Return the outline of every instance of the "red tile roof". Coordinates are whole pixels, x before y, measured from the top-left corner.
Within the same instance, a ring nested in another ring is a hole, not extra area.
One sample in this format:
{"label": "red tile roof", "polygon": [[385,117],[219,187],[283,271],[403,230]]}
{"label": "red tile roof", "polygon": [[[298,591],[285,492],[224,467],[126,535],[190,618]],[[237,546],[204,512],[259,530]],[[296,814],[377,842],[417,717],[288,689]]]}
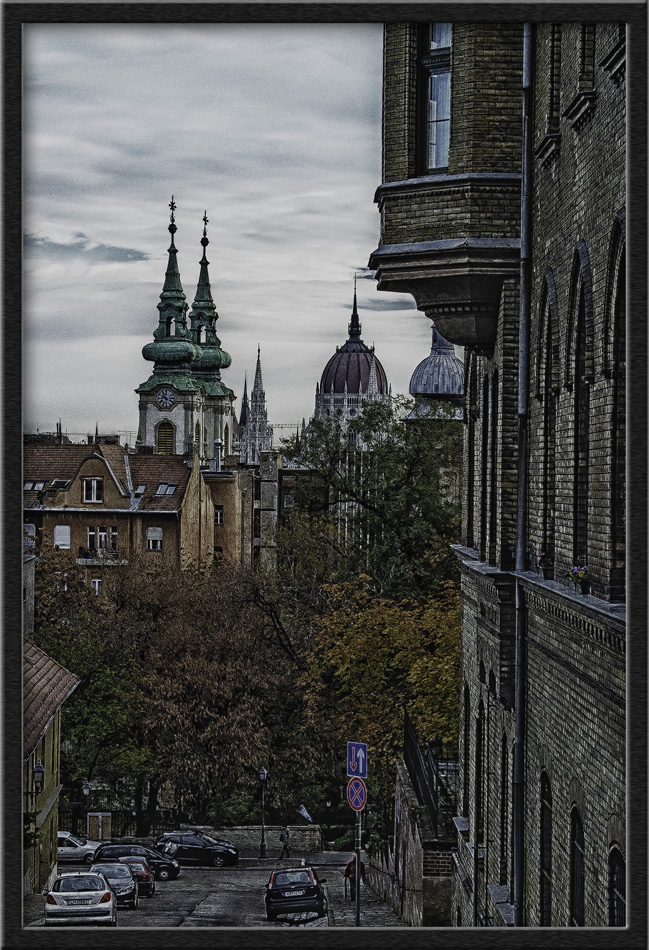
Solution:
{"label": "red tile roof", "polygon": [[24,640],[23,655],[23,759],[27,759],[36,746],[56,712],[77,686],[79,682],[79,678],[52,659],[29,640]]}

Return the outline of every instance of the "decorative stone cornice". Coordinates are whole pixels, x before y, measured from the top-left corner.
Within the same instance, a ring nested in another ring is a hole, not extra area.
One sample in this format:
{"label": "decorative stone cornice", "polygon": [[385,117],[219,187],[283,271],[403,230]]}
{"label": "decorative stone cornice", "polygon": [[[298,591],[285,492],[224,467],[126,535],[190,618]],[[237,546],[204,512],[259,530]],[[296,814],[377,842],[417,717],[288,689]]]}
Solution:
{"label": "decorative stone cornice", "polygon": [[575,130],[580,131],[590,122],[594,114],[596,102],[596,92],[593,88],[592,89],[580,90],[577,95],[565,110],[563,116],[568,119]]}
{"label": "decorative stone cornice", "polygon": [[555,162],[560,153],[561,133],[557,132],[548,132],[533,153],[543,168],[548,167]]}
{"label": "decorative stone cornice", "polygon": [[609,55],[604,58],[600,63],[600,67],[609,73],[611,79],[616,85],[620,85],[625,80],[626,72],[626,39],[622,38]]}

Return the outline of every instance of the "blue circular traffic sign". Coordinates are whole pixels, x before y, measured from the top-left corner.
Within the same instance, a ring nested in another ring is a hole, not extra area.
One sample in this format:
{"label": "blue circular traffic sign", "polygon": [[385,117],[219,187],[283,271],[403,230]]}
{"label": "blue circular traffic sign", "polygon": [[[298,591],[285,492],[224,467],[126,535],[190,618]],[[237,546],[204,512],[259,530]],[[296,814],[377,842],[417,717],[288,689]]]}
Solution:
{"label": "blue circular traffic sign", "polygon": [[347,799],[350,806],[356,811],[361,811],[365,806],[367,799],[367,791],[365,783],[363,779],[355,777],[348,782],[347,791]]}

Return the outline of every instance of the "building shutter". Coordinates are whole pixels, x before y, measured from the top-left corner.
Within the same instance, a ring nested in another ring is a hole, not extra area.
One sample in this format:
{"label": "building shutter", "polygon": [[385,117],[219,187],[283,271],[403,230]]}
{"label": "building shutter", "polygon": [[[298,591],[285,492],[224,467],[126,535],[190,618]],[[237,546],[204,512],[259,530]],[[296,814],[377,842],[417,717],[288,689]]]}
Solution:
{"label": "building shutter", "polygon": [[157,432],[157,442],[156,449],[158,454],[174,454],[174,427],[172,423],[165,420],[158,425]]}
{"label": "building shutter", "polygon": [[146,534],[147,540],[162,540],[163,536],[163,529],[160,527],[147,527]]}
{"label": "building shutter", "polygon": [[57,546],[61,549],[70,549],[70,526],[66,525],[54,525],[54,537],[53,542],[55,547]]}

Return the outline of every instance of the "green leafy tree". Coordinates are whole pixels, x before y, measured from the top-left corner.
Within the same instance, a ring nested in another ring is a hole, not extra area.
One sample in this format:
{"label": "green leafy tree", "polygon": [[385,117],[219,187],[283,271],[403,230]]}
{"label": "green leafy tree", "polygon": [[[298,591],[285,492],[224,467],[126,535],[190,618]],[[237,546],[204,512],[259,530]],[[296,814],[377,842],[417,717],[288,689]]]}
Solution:
{"label": "green leafy tree", "polygon": [[331,550],[337,554],[340,573],[369,573],[381,593],[392,597],[425,597],[440,591],[447,579],[457,579],[457,566],[449,545],[459,540],[460,504],[458,485],[462,451],[461,427],[450,407],[438,406],[432,415],[416,423],[403,421],[413,403],[399,398],[389,404],[371,403],[345,428],[336,417],[312,421],[308,437],[298,444],[296,440],[286,440],[285,454],[299,459],[305,470],[298,478],[295,496],[299,509],[317,517],[313,528],[322,537],[323,518],[336,530]]}

